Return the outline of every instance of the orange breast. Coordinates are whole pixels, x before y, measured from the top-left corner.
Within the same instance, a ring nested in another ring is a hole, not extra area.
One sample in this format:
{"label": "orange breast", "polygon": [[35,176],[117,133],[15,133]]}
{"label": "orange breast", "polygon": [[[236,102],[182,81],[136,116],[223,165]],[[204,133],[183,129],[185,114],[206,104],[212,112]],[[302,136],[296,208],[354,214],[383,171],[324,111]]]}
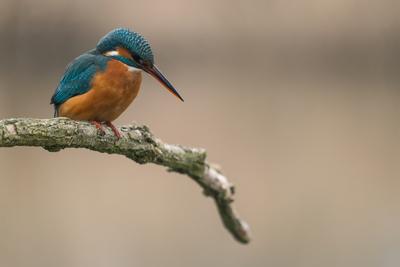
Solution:
{"label": "orange breast", "polygon": [[110,60],[104,72],[97,73],[93,79],[91,89],[86,93],[72,98],[61,105],[59,110],[60,116],[68,117],[77,120],[81,120],[112,121],[119,117],[131,103],[137,95],[139,91],[142,79],[140,70],[136,69],[128,68],[128,66],[116,60]]}

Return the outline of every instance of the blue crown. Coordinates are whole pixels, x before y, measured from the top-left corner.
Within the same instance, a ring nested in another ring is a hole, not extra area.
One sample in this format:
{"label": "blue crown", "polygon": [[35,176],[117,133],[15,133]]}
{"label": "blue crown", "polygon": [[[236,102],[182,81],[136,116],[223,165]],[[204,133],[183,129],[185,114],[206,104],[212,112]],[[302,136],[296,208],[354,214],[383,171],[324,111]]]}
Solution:
{"label": "blue crown", "polygon": [[141,35],[126,28],[116,28],[101,38],[97,45],[96,49],[101,53],[113,50],[120,46],[126,49],[133,54],[150,63],[154,65],[154,58],[149,42]]}

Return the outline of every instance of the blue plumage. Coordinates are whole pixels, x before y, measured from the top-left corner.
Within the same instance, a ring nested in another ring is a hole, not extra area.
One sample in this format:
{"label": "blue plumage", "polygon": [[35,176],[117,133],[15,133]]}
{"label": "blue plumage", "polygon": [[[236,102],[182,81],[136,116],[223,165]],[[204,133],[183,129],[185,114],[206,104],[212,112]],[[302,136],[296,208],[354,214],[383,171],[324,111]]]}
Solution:
{"label": "blue plumage", "polygon": [[115,49],[118,46],[122,46],[127,49],[135,55],[139,57],[144,61],[150,63],[152,66],[154,63],[154,57],[149,43],[144,37],[137,33],[125,28],[117,28],[110,32],[101,39],[98,43],[96,49],[101,53]]}
{"label": "blue plumage", "polygon": [[74,60],[68,65],[64,74],[51,100],[51,104],[54,104],[57,112],[57,107],[66,101],[70,98],[77,95],[83,94],[90,90],[90,84],[93,77],[96,72],[104,70],[109,59],[110,58],[105,57],[100,54],[95,50],[92,50],[78,57]]}

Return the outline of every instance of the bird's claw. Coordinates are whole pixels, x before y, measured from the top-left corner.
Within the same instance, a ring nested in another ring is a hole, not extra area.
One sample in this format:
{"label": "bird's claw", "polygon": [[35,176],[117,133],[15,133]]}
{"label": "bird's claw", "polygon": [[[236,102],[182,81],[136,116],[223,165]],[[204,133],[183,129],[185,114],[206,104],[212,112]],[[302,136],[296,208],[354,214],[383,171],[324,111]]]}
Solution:
{"label": "bird's claw", "polygon": [[119,131],[111,122],[107,121],[106,124],[107,126],[111,128],[113,132],[117,139],[120,139],[121,137],[121,133]]}
{"label": "bird's claw", "polygon": [[94,125],[102,137],[103,136],[105,135],[105,132],[101,123],[97,121],[90,121],[90,123]]}
{"label": "bird's claw", "polygon": [[[109,127],[110,127],[117,139],[120,139],[121,137],[121,133],[119,131],[111,122],[108,121],[104,123]],[[99,131],[100,135],[104,136],[105,135],[105,131],[101,122],[95,121],[90,121],[90,123],[94,125],[97,129]]]}

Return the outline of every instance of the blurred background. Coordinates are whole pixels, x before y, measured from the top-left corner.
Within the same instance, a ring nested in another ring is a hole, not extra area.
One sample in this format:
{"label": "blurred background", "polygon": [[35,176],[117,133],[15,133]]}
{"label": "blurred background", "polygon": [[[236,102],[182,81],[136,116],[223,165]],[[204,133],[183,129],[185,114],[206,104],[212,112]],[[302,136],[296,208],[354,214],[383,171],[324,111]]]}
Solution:
{"label": "blurred background", "polygon": [[115,27],[125,26],[143,34],[152,44],[157,63],[187,101],[181,104],[154,80],[145,75],[141,93],[132,106],[115,123],[119,125],[136,121],[147,125],[164,141],[208,149],[209,161],[218,163],[237,188],[236,206],[241,215],[252,226],[253,242],[246,246],[236,243],[223,228],[212,200],[203,197],[198,186],[189,179],[154,165],[141,166],[123,157],[106,155],[80,149],[69,149],[55,154],[36,148],[0,148],[0,267],[169,266],[249,266],[253,267],[334,266],[399,266],[400,262],[400,104],[400,34],[400,1],[327,0],[259,1],[210,0],[194,1],[172,0],[56,1],[0,0],[0,118],[27,117],[50,118],[53,113],[49,100],[68,62],[80,54],[94,47],[100,37]]}

